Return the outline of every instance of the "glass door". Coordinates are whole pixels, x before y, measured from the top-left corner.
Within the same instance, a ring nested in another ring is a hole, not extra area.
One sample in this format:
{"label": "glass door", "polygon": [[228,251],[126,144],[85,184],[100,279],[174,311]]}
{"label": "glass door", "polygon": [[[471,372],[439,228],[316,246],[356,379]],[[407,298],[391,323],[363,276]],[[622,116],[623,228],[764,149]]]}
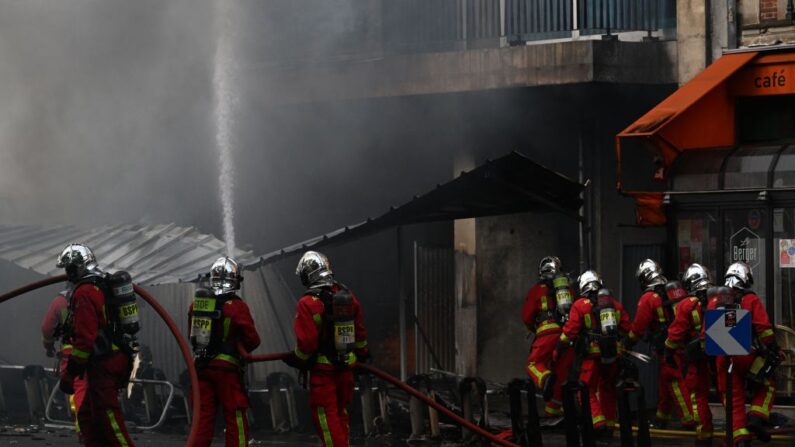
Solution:
{"label": "glass door", "polygon": [[795,208],[777,208],[773,210],[774,257],[773,283],[774,287],[774,311],[776,323],[795,328],[795,304],[793,300],[795,289]]}

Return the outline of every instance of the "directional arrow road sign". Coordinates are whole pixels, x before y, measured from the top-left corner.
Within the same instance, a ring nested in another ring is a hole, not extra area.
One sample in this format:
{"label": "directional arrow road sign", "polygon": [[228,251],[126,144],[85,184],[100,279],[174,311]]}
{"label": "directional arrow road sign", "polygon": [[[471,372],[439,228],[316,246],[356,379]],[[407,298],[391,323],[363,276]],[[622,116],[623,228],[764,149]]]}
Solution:
{"label": "directional arrow road sign", "polygon": [[706,325],[706,354],[713,356],[727,356],[748,355],[751,350],[751,315],[747,310],[739,309],[719,309],[715,310],[707,310],[705,315]]}

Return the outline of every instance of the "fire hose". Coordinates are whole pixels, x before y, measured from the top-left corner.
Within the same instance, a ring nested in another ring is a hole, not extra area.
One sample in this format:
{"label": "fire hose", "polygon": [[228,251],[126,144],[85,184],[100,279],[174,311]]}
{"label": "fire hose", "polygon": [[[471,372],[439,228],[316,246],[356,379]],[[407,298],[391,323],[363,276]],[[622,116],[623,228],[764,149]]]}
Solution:
{"label": "fire hose", "polygon": [[[192,357],[192,353],[187,342],[181,334],[177,325],[162,306],[156,301],[154,297],[141,287],[134,285],[134,291],[150,305],[163,320],[176,340],[187,366],[191,382],[192,402],[200,402],[197,370],[196,369]],[[68,280],[65,274],[41,280],[11,291],[0,296],[0,304],[25,293]],[[193,405],[191,429],[186,443],[186,447],[191,447],[195,445],[199,427],[198,423],[200,412],[200,405]]]}
{"label": "fire hose", "polygon": [[[465,419],[438,403],[419,391],[381,370],[366,364],[360,363],[355,366],[361,370],[378,377],[410,394],[454,421],[459,425],[479,435],[492,443],[506,447],[519,447],[518,445],[502,439]],[[281,353],[262,355],[252,355],[240,349],[239,350],[241,355],[246,362],[260,362],[282,360],[288,357],[290,353]]]}

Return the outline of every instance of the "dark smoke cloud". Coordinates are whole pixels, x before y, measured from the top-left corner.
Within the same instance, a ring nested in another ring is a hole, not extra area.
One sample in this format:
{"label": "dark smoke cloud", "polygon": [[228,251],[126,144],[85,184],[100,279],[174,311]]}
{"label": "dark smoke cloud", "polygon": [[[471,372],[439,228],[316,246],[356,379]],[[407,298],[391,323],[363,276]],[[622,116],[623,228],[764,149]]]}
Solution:
{"label": "dark smoke cloud", "polygon": [[[212,67],[215,45],[213,0],[25,0],[0,0],[0,223],[66,223],[86,226],[139,221],[199,226],[201,230],[222,236],[213,117]],[[240,90],[234,128],[236,181],[235,202],[238,246],[250,244],[258,252],[268,251],[379,213],[452,176],[451,154],[466,146],[466,130],[456,100],[394,99],[287,104],[270,99],[285,86],[266,81],[273,70],[299,70],[320,61],[380,57],[380,0],[228,0],[234,2],[234,30]],[[324,79],[317,78],[317,91],[324,89]]]}

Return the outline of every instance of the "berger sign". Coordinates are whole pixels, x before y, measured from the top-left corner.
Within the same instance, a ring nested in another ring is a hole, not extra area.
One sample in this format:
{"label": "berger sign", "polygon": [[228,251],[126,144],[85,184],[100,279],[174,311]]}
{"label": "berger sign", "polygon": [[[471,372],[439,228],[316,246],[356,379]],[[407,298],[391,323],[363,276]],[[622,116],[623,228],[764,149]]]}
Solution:
{"label": "berger sign", "polygon": [[731,262],[744,262],[749,265],[752,269],[758,266],[761,258],[760,241],[759,236],[748,228],[744,227],[731,236],[729,241]]}

